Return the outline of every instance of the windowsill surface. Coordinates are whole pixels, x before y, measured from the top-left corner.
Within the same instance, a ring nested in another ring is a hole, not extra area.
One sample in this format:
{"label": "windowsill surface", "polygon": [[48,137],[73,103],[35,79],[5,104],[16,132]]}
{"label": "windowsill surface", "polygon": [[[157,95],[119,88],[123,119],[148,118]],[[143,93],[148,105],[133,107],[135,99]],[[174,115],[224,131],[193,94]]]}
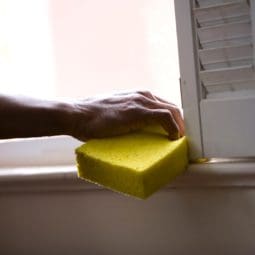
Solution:
{"label": "windowsill surface", "polygon": [[[103,188],[93,184],[81,180],[77,177],[76,168],[73,164],[68,166],[31,167],[13,168],[4,168],[0,169],[0,192],[20,192],[22,191],[27,192],[56,191],[68,191],[91,190],[102,190]],[[234,188],[232,187],[244,188],[255,187],[255,162],[250,162],[248,163],[227,163],[205,164],[190,164],[186,173],[181,176],[177,177],[175,181],[164,188],[171,189],[186,188],[190,189],[199,188]]]}

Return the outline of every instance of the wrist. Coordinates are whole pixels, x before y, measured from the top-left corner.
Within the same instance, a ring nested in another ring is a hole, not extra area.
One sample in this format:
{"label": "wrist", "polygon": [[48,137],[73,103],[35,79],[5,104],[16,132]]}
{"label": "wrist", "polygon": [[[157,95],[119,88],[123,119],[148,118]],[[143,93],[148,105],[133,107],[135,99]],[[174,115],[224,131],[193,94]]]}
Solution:
{"label": "wrist", "polygon": [[54,107],[55,111],[55,118],[57,121],[57,125],[61,135],[72,135],[72,131],[74,123],[74,116],[76,113],[76,111],[74,105],[71,103],[61,102],[57,102]]}
{"label": "wrist", "polygon": [[61,120],[62,130],[64,135],[69,135],[76,138],[80,140],[85,140],[81,138],[81,134],[85,136],[88,136],[87,127],[92,115],[89,106],[82,102],[82,105],[79,104],[79,102],[74,102],[68,103],[64,102],[66,103],[59,103],[58,107],[60,110]]}

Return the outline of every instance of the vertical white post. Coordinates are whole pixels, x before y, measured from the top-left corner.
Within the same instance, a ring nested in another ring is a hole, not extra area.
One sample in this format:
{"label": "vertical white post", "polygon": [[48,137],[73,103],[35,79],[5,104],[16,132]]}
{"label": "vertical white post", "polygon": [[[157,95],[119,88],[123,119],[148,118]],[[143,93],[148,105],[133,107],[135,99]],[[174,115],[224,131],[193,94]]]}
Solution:
{"label": "vertical white post", "polygon": [[203,157],[202,132],[201,134],[200,115],[200,83],[198,82],[197,69],[197,61],[195,39],[193,27],[192,4],[191,0],[175,0],[175,8],[176,20],[177,34],[179,53],[180,72],[181,78],[181,86],[182,102],[184,113],[186,130],[186,134],[188,138],[190,147],[190,158],[195,159]]}
{"label": "vertical white post", "polygon": [[251,27],[252,31],[253,45],[253,67],[255,70],[255,0],[250,0],[251,10],[250,14],[251,16]]}

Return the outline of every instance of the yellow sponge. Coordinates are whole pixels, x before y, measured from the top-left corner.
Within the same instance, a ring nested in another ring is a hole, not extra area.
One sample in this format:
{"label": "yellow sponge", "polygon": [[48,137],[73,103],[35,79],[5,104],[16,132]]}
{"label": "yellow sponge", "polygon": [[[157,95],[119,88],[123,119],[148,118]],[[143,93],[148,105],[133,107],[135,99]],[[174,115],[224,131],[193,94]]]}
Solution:
{"label": "yellow sponge", "polygon": [[109,188],[113,190],[138,197],[144,199],[184,171],[188,163],[187,148],[187,142],[185,137],[175,141],[170,141],[162,129],[153,127],[125,135],[108,138],[91,140],[80,147],[76,149],[78,168],[78,176],[89,181]]}

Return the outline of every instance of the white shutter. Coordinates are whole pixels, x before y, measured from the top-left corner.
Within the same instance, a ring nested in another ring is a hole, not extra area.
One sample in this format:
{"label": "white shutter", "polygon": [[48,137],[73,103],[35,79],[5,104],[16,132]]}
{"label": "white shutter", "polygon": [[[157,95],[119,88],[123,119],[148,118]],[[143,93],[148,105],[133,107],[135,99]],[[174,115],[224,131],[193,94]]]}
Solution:
{"label": "white shutter", "polygon": [[[176,0],[177,33],[179,45],[182,95],[184,112],[188,135],[191,141],[191,158],[202,157],[239,157],[255,155],[255,73],[254,69],[255,57],[254,43],[255,39],[255,0]],[[188,74],[187,57],[191,56],[181,54],[185,47],[186,52],[190,50],[193,54],[194,75]],[[194,135],[194,116],[199,120],[200,138]],[[191,89],[196,90],[196,97],[189,96],[187,91]],[[192,37],[187,32],[185,37],[184,30],[191,30]],[[195,106],[191,108],[192,102]]]}

